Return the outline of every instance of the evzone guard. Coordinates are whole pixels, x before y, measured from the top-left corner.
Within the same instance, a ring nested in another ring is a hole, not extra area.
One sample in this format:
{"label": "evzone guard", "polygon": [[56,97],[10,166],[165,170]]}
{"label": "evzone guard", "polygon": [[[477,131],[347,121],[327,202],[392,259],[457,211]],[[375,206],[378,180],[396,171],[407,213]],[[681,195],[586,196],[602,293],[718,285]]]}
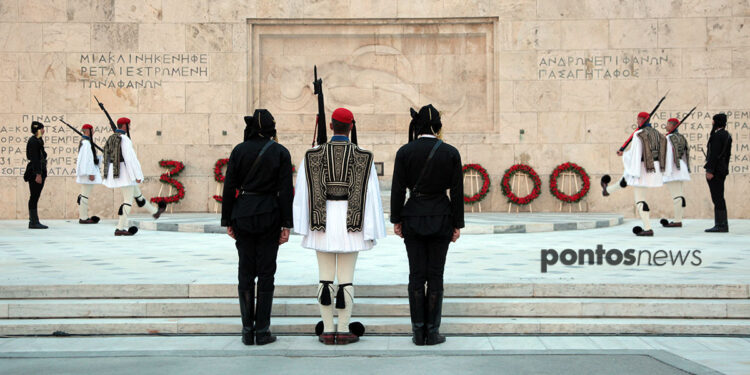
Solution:
{"label": "evzone guard", "polygon": [[93,126],[85,123],[82,127],[82,138],[79,144],[79,149],[76,167],[76,181],[81,187],[80,193],[77,199],[77,203],[79,207],[79,224],[97,224],[101,219],[97,216],[88,216],[89,200],[94,186],[102,183],[102,180],[99,166],[100,162],[93,140]]}
{"label": "evzone guard", "polygon": [[166,209],[166,203],[160,201],[157,208],[143,197],[138,186],[143,180],[143,173],[132,143],[127,134],[130,126],[130,120],[124,117],[117,120],[117,130],[108,138],[104,148],[103,165],[104,185],[110,188],[119,188],[122,194],[123,201],[118,210],[118,224],[114,232],[115,236],[133,236],[137,231],[137,227],[127,227],[128,219],[134,200],[138,203],[139,207],[145,207],[152,216],[157,220]]}
{"label": "evzone guard", "polygon": [[[353,115],[348,109],[341,108],[334,110],[330,126],[335,135],[327,143],[323,113],[318,116],[318,146],[307,151],[298,171],[293,208],[294,230],[303,236],[302,246],[316,251],[319,269],[319,283],[317,296],[322,320],[315,329],[320,341],[327,345],[343,345],[356,342],[364,332],[364,326],[358,322],[350,324],[354,293],[353,278],[356,260],[359,252],[372,249],[377,239],[384,238],[386,234],[379,186],[372,153],[358,147]],[[334,304],[338,314],[338,325],[334,326]],[[334,279],[338,279],[338,290],[333,287]]]}
{"label": "evzone guard", "polygon": [[659,222],[665,227],[682,227],[683,211],[686,206],[686,200],[684,196],[684,187],[686,182],[690,181],[689,158],[689,146],[685,137],[678,132],[678,126],[682,123],[676,118],[671,118],[667,121],[666,152],[666,163],[663,175],[663,180],[671,195],[674,209],[674,216],[673,220],[663,219]]}
{"label": "evzone guard", "polygon": [[650,209],[647,200],[647,189],[663,186],[663,174],[666,163],[666,140],[665,136],[652,127],[649,121],[651,114],[642,111],[637,117],[638,128],[633,134],[629,149],[623,150],[627,144],[616,153],[622,157],[624,169],[623,176],[610,187],[611,177],[607,175],[602,176],[601,185],[605,197],[616,191],[629,186],[634,187],[634,197],[636,209],[643,223],[643,227],[637,226],[632,229],[637,236],[653,236],[654,233],[650,223],[649,216]]}
{"label": "evzone guard", "polygon": [[[456,242],[464,225],[463,180],[462,162],[458,150],[440,139],[442,125],[439,112],[431,105],[426,105],[418,112],[411,110],[412,119],[409,129],[409,143],[401,147],[396,153],[391,193],[391,221],[394,225],[394,233],[404,239],[409,263],[409,276],[408,293],[413,336],[412,340],[415,345],[436,345],[444,342],[446,338],[439,333],[441,321],[443,294],[443,278],[446,258],[450,242]],[[406,190],[409,190],[409,200],[405,202]]]}
{"label": "evzone guard", "polygon": [[[288,241],[292,224],[292,204],[293,194],[291,157],[287,149],[276,141],[275,121],[270,112],[264,109],[257,109],[253,115],[245,117],[246,126],[244,142],[234,148],[229,158],[223,192],[221,225],[227,227],[227,233],[235,239],[239,259],[238,276],[238,289],[242,326],[242,342],[247,345],[264,345],[276,341],[276,337],[271,334],[270,325],[274,288],[274,277],[277,266],[276,262],[279,246]],[[257,276],[257,307],[255,302]]]}

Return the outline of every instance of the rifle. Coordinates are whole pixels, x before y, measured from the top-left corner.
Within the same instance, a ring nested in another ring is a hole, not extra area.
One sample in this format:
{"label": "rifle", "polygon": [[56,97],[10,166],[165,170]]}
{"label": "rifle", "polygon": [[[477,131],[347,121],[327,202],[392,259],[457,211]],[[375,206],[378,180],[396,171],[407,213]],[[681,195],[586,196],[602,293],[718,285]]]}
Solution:
{"label": "rifle", "polygon": [[117,128],[113,120],[108,112],[105,108],[103,104],[103,103],[100,102],[96,96],[94,96],[95,99],[101,109],[105,114],[109,122],[111,128],[113,132],[115,132]]}
{"label": "rifle", "polygon": [[[105,108],[103,104],[103,103],[100,102],[96,96],[94,96],[94,97],[97,102],[99,106],[105,114],[108,119],[111,128],[114,133],[117,129],[117,125],[116,127],[115,123],[108,112]],[[132,138],[129,131],[130,127],[129,125],[126,133],[128,137],[128,138],[132,139]]]}
{"label": "rifle", "polygon": [[[644,125],[648,122],[645,122],[637,128],[630,136],[620,148],[619,151],[624,151],[625,149],[629,144],[632,140],[633,137],[637,131],[642,129],[643,125]],[[668,91],[660,100],[650,113],[647,121],[649,121],[654,114],[658,109],[662,103],[666,98],[670,91],[668,89]]]}
{"label": "rifle", "polygon": [[315,139],[313,143],[313,148],[317,142],[317,145],[321,145],[327,142],[326,125],[325,111],[323,90],[322,85],[323,81],[317,75],[317,66],[314,66],[314,79],[313,83],[314,89],[314,93],[318,98],[318,113],[316,117],[316,122]]}
{"label": "rifle", "polygon": [[[59,119],[59,120],[70,128],[81,137],[84,137],[84,134],[83,134],[74,127],[68,123],[61,119]],[[94,147],[102,152],[104,152],[104,150],[102,148],[95,144],[93,138],[90,140]]]}
{"label": "rifle", "polygon": [[689,117],[693,112],[696,108],[697,107],[693,107],[683,118],[677,125],[673,130],[668,132],[667,135],[671,134],[675,131],[676,131],[679,126],[687,119],[689,118]]}

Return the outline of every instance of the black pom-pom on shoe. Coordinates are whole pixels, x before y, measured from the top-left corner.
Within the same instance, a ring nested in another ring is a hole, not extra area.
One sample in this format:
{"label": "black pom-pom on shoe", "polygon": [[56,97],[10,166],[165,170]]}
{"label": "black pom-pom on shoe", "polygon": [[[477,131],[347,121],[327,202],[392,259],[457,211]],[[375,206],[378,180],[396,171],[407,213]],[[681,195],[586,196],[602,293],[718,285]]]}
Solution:
{"label": "black pom-pom on shoe", "polygon": [[101,219],[99,218],[101,217],[96,216],[92,216],[90,219],[95,223],[99,223]]}
{"label": "black pom-pom on shoe", "polygon": [[667,227],[669,223],[669,221],[667,219],[663,218],[660,220],[660,224],[665,227]]}
{"label": "black pom-pom on shoe", "polygon": [[609,184],[611,181],[611,176],[609,175],[604,175],[601,179],[601,183],[605,184]]}
{"label": "black pom-pom on shoe", "polygon": [[633,226],[632,232],[637,235],[645,230],[640,226],[635,226],[634,228]]}
{"label": "black pom-pom on shoe", "polygon": [[320,336],[323,332],[324,328],[324,324],[323,321],[319,321],[316,325],[315,328],[315,332],[316,336]]}
{"label": "black pom-pom on shoe", "polygon": [[134,226],[131,226],[127,231],[132,234],[134,235],[135,234],[138,232],[138,228]]}
{"label": "black pom-pom on shoe", "polygon": [[365,326],[360,322],[353,322],[349,324],[349,331],[355,335],[360,337],[364,335],[365,333]]}

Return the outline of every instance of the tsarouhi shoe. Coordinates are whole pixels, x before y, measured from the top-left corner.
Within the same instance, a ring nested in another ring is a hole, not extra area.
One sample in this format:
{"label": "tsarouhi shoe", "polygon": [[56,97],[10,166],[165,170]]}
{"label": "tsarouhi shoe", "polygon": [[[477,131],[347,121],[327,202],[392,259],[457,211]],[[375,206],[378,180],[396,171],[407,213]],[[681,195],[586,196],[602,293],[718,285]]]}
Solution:
{"label": "tsarouhi shoe", "polygon": [[165,202],[159,202],[158,204],[158,208],[157,212],[152,215],[154,219],[158,219],[161,215],[163,213],[166,211],[167,205]]}
{"label": "tsarouhi shoe", "polygon": [[84,220],[83,219],[79,219],[79,224],[96,224],[100,221],[98,220],[94,220],[94,217],[90,218],[88,218]]}
{"label": "tsarouhi shoe", "polygon": [[131,236],[135,235],[138,231],[138,228],[134,226],[131,227],[127,229],[129,230],[122,230],[116,229],[115,232],[115,236]]}
{"label": "tsarouhi shoe", "polygon": [[682,227],[682,223],[680,222],[671,222],[666,219],[661,219],[660,223],[661,223],[663,227],[672,228]]}
{"label": "tsarouhi shoe", "polygon": [[345,332],[347,333],[337,333],[336,336],[336,345],[345,345],[359,341],[359,336],[356,335],[350,332]]}
{"label": "tsarouhi shoe", "polygon": [[335,345],[336,343],[336,333],[334,332],[324,332],[319,335],[319,341],[324,344],[327,345]]}

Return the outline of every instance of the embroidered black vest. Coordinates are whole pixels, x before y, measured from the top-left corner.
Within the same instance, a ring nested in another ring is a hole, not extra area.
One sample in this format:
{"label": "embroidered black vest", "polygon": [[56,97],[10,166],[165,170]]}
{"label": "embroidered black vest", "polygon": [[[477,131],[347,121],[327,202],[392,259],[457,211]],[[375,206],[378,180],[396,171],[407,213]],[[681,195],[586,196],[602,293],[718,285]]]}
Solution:
{"label": "embroidered black vest", "polygon": [[308,150],[305,156],[305,170],[308,187],[308,196],[310,207],[310,228],[313,230],[326,231],[326,200],[344,200],[348,202],[346,223],[348,232],[360,232],[363,228],[364,213],[367,191],[367,183],[369,179],[373,161],[373,156],[371,152],[361,149],[349,142],[332,141],[323,145],[319,148]]}
{"label": "embroidered black vest", "polygon": [[669,138],[672,144],[673,148],[673,156],[676,169],[680,169],[680,165],[679,161],[685,156],[689,168],[689,150],[687,141],[683,135],[675,132],[670,135]]}

